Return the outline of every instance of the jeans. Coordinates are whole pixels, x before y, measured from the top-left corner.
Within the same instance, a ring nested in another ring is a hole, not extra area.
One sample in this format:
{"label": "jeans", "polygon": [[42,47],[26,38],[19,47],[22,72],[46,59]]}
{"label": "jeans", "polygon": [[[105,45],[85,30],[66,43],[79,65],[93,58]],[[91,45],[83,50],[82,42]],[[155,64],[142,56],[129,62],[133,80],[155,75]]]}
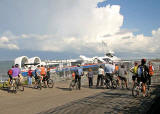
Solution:
{"label": "jeans", "polygon": [[99,86],[99,81],[101,81],[101,86],[103,86],[103,75],[99,74],[97,78],[97,86]]}
{"label": "jeans", "polygon": [[89,85],[89,87],[93,86],[93,77],[88,77]]}
{"label": "jeans", "polygon": [[32,77],[28,76],[28,85],[32,85]]}

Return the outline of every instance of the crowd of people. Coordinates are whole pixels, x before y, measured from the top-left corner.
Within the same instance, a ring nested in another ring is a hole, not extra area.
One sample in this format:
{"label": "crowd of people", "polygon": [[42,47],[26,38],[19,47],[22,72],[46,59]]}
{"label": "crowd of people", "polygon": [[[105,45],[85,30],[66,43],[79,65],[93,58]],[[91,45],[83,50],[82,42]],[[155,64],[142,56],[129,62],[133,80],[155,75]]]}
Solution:
{"label": "crowd of people", "polygon": [[[120,81],[124,81],[125,83],[126,88],[128,89],[127,77],[126,77],[129,72],[127,70],[124,64],[114,64],[113,62],[109,62],[109,64],[105,64],[103,67],[102,65],[98,68],[98,72],[97,81],[96,87],[104,86],[104,83],[108,78],[111,82],[111,86],[113,86],[113,76],[116,76],[118,81],[118,84],[120,84]],[[128,70],[133,74],[132,77],[132,88],[134,85],[136,80],[138,83],[142,82],[143,94],[144,97],[146,94],[146,82],[149,81],[149,85],[151,85],[151,77],[153,76],[154,72],[154,68],[150,60],[148,63],[148,66],[146,63],[146,59],[142,59],[140,64],[137,63],[139,62],[135,62],[133,67]],[[83,70],[79,65],[78,68],[72,76],[76,76],[75,81],[76,83],[78,78],[79,84],[79,89],[81,85],[81,75],[82,77],[84,73],[83,72],[82,74]],[[89,68],[88,71],[87,75],[86,75],[88,78],[89,87],[92,87],[93,85],[93,74],[94,74],[91,68]],[[82,70],[79,70],[80,69]]]}
{"label": "crowd of people", "polygon": [[[128,74],[128,71],[126,69],[124,64],[114,64],[113,62],[109,62],[109,64],[106,64],[99,66],[97,73],[98,72],[96,87],[102,87],[106,83],[107,79],[109,79],[111,83],[111,86],[113,86],[113,77],[116,76],[117,78],[118,84],[120,84],[120,81],[124,81],[125,83],[126,88],[129,89],[128,86],[126,75]],[[151,78],[154,74],[154,68],[150,60],[148,63],[148,65],[146,65],[146,59],[142,59],[140,64],[137,63],[139,62],[135,62],[133,67],[129,69],[131,70],[130,71],[133,75],[132,74],[132,79],[133,81],[132,86],[134,86],[135,82],[135,81],[140,82],[142,82],[143,92],[143,96],[145,96],[146,85],[146,81],[149,80],[149,84],[151,85]],[[42,65],[38,65],[36,69],[33,71],[30,66],[28,69],[28,87],[32,87],[32,78],[34,75],[35,81],[35,86],[36,84],[38,79],[41,78],[45,84],[46,85],[47,85],[47,81],[50,77],[50,68],[46,68]],[[81,65],[77,65],[77,67],[75,71],[73,72],[72,77],[74,77],[75,83],[79,82],[78,83],[78,87],[80,91],[81,87],[81,77],[84,75],[83,68],[79,66]],[[18,64],[14,65],[16,66],[12,66],[12,68],[8,70],[8,74],[10,81],[15,79],[19,77],[21,73],[21,71],[18,67]],[[94,73],[92,69],[93,68],[89,68],[86,76],[88,77],[89,87],[92,87],[93,85],[93,81]]]}
{"label": "crowd of people", "polygon": [[[40,66],[39,64],[35,70],[30,69],[32,68],[30,67],[28,68],[27,77],[28,88],[29,87],[33,87],[32,84],[32,79],[34,76],[35,82],[34,84],[36,85],[37,83],[37,81],[40,77],[41,81],[43,81],[45,83],[45,87],[47,87],[46,84],[47,86],[47,81],[50,77],[50,68],[46,68],[42,65]],[[9,82],[12,83],[12,80],[17,80],[15,79],[20,78],[21,74],[21,71],[18,64],[14,64],[16,65],[12,66],[12,68],[8,70]]]}

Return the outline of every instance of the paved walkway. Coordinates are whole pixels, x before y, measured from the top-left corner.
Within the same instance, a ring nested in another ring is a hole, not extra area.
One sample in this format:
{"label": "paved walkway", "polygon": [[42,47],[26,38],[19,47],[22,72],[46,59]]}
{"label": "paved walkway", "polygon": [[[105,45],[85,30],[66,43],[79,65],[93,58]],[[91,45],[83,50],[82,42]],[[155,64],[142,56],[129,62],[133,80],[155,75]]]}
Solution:
{"label": "paved walkway", "polygon": [[19,92],[16,94],[12,94],[2,90],[0,90],[0,114],[35,114],[39,113],[44,114],[48,113],[51,114],[95,114],[116,113],[145,113],[152,103],[156,96],[156,95],[160,93],[159,86],[158,84],[160,84],[160,79],[154,77],[151,97],[144,98],[140,97],[141,98],[135,98],[131,96],[131,90],[113,89],[115,90],[109,89],[104,89],[88,88],[86,81],[83,85],[82,90],[78,90],[70,91],[68,88],[70,81],[65,81],[56,83],[54,88],[53,89],[45,88],[47,89],[42,89],[41,91],[29,88],[25,88],[25,92]]}
{"label": "paved walkway", "polygon": [[40,114],[80,114],[101,114],[116,113],[114,114],[121,113],[127,113],[125,114],[131,113],[136,114],[143,113],[147,113],[147,112],[153,103],[154,100],[160,92],[160,78],[159,80],[156,76],[155,78],[154,76],[152,84],[152,90],[151,95],[152,96],[143,98],[144,97],[134,98],[131,94],[131,90],[113,89],[115,90],[107,90],[104,92],[99,93],[82,99],[72,102],[66,104],[62,106],[57,107],[43,112],[40,112]]}

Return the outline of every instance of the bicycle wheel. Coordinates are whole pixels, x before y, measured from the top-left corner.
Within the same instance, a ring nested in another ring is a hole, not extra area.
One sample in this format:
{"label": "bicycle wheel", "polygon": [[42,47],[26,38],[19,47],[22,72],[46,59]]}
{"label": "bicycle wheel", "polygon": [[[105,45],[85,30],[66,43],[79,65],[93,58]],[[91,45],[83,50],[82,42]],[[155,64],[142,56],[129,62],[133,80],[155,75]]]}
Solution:
{"label": "bicycle wheel", "polygon": [[38,89],[40,89],[41,91],[42,87],[41,80],[38,80]]}
{"label": "bicycle wheel", "polygon": [[50,78],[47,82],[49,88],[53,88],[54,84],[54,81],[51,79]]}
{"label": "bicycle wheel", "polygon": [[79,88],[79,83],[78,80],[75,84],[76,88],[77,91]]}
{"label": "bicycle wheel", "polygon": [[137,84],[135,84],[132,89],[132,96],[137,97],[138,97],[140,92],[139,87]]}
{"label": "bicycle wheel", "polygon": [[15,84],[9,88],[9,91],[16,94],[17,92],[17,88]]}
{"label": "bicycle wheel", "polygon": [[24,87],[20,82],[18,85],[18,89],[21,91],[24,91]]}
{"label": "bicycle wheel", "polygon": [[115,89],[117,88],[117,84],[116,80],[113,80],[112,83],[112,88]]}
{"label": "bicycle wheel", "polygon": [[125,88],[125,84],[123,80],[122,79],[121,84],[122,89],[124,89]]}
{"label": "bicycle wheel", "polygon": [[76,83],[72,81],[74,80],[72,80],[69,85],[69,89],[72,90],[74,89],[75,84]]}
{"label": "bicycle wheel", "polygon": [[106,80],[105,84],[107,89],[111,88],[110,81],[111,80],[106,79]]}

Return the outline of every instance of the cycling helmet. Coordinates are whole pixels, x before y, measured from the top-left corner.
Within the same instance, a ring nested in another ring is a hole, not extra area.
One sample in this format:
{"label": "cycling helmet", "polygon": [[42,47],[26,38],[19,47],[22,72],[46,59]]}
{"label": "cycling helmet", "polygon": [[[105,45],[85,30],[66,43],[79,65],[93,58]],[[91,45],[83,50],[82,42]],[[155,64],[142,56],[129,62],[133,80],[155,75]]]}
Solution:
{"label": "cycling helmet", "polygon": [[78,64],[77,67],[80,67],[80,64]]}
{"label": "cycling helmet", "polygon": [[144,64],[146,63],[146,59],[145,58],[141,60],[141,63]]}
{"label": "cycling helmet", "polygon": [[16,64],[15,63],[15,67],[18,67],[20,65]]}

